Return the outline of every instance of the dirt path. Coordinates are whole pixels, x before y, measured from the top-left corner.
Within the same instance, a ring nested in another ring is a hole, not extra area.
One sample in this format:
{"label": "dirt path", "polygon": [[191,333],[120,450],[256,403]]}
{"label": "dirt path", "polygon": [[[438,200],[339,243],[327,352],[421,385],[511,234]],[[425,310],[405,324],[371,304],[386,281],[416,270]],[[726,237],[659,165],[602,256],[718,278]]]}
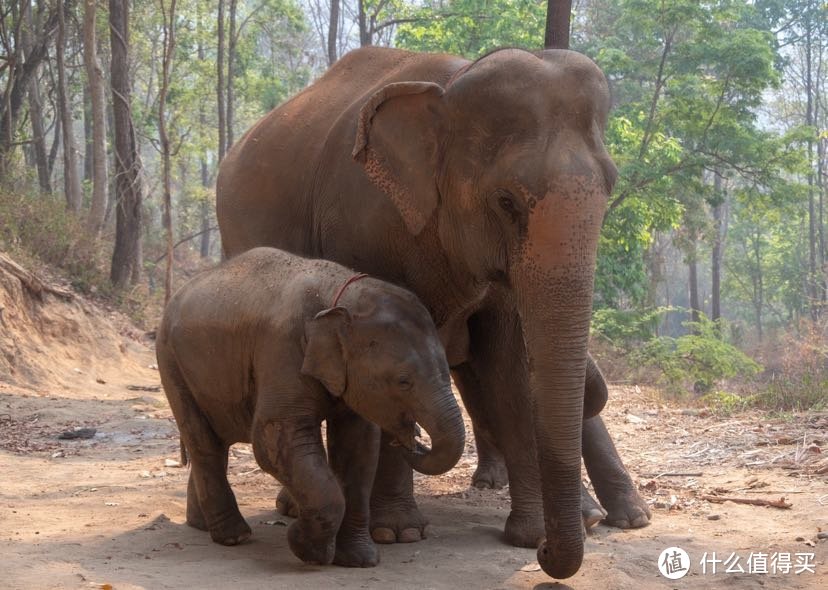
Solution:
{"label": "dirt path", "polygon": [[[653,510],[653,523],[644,529],[623,531],[599,525],[588,536],[584,566],[567,584],[554,585],[535,563],[535,551],[505,546],[501,529],[509,510],[508,490],[470,490],[469,483],[476,461],[472,440],[456,469],[441,477],[416,477],[417,501],[432,523],[428,540],[417,544],[381,546],[381,565],[367,570],[306,566],[293,556],[286,545],[286,520],[273,512],[278,483],[258,470],[248,445],[231,448],[229,475],[242,511],[255,532],[252,541],[236,548],[213,545],[207,534],[184,525],[187,470],[179,466],[178,436],[160,384],[150,341],[121,317],[78,297],[42,292],[0,268],[0,589],[143,588],[416,589],[480,589],[603,588],[608,590],[662,588],[828,588],[828,541],[817,538],[828,526],[828,414],[773,419],[758,413],[719,417],[662,405],[657,397],[636,387],[614,388],[604,414],[621,453]],[[689,575],[673,582],[659,574],[657,563],[663,549],[678,545],[690,555]],[[793,507],[784,509],[707,501],[703,495],[778,501],[783,495]],[[81,427],[96,429],[91,439],[61,440],[59,434]],[[767,557],[767,574],[759,573],[758,553]],[[708,561],[706,574],[699,561],[715,552],[717,562]],[[790,574],[778,559],[790,558]]]}
{"label": "dirt path", "polygon": [[[278,484],[258,470],[247,446],[233,447],[230,462],[231,482],[255,536],[247,545],[227,548],[212,544],[206,534],[184,525],[186,468],[178,467],[178,437],[162,392],[128,390],[129,385],[156,386],[159,380],[151,350],[135,344],[129,364],[73,371],[64,385],[30,390],[0,384],[0,552],[3,563],[0,587],[19,589],[114,587],[119,588],[355,588],[400,589],[568,587],[554,584],[536,567],[534,551],[504,546],[501,527],[508,512],[508,492],[468,488],[475,461],[472,444],[456,469],[442,477],[416,479],[418,501],[433,523],[425,543],[381,547],[381,565],[367,570],[306,566],[294,558],[286,544],[286,520],[272,511]],[[653,524],[641,530],[623,531],[598,525],[587,539],[587,556],[582,570],[566,583],[573,588],[828,588],[828,541],[816,539],[820,529],[828,531],[828,478],[825,456],[828,416],[779,420],[753,413],[721,418],[665,407],[634,388],[614,389],[605,414],[621,451],[654,508]],[[747,560],[750,552],[789,553],[794,564],[798,553],[807,553],[816,573],[750,574]],[[692,559],[691,573],[674,582],[660,576],[655,561],[669,545],[684,548]],[[717,494],[735,497],[777,499],[782,495],[794,506],[788,510],[702,501],[699,494]],[[699,561],[706,551],[724,560],[735,552],[745,573],[702,572]],[[78,426],[97,428],[94,439],[58,440],[56,435]]]}

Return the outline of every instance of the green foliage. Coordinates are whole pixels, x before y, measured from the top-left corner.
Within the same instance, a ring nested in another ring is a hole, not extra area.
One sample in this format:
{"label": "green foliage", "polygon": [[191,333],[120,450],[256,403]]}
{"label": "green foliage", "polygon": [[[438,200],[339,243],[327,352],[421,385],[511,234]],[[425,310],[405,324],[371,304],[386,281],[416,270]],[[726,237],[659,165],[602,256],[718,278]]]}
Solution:
{"label": "green foliage", "polygon": [[632,355],[633,361],[644,365],[656,367],[662,372],[665,383],[672,391],[681,391],[691,387],[696,391],[704,392],[710,390],[717,381],[737,377],[747,377],[755,374],[762,370],[761,365],[721,338],[719,324],[701,316],[700,322],[685,322],[685,326],[693,331],[689,334],[675,338],[664,336],[652,339]]}
{"label": "green foliage", "polygon": [[655,335],[658,324],[666,313],[674,310],[666,306],[650,310],[620,310],[609,308],[598,309],[593,313],[591,327],[592,332],[611,342],[614,346],[635,345],[650,340]]}
{"label": "green foliage", "polygon": [[530,49],[542,49],[546,14],[546,2],[538,0],[425,0],[422,6],[413,10],[408,16],[415,21],[400,25],[397,32],[396,45],[410,50],[445,52],[461,55],[473,59],[499,47],[518,47]]}
{"label": "green foliage", "polygon": [[727,416],[746,409],[754,403],[754,396],[743,396],[730,392],[715,390],[704,395],[700,398],[700,402],[706,407],[710,408],[715,414]]}

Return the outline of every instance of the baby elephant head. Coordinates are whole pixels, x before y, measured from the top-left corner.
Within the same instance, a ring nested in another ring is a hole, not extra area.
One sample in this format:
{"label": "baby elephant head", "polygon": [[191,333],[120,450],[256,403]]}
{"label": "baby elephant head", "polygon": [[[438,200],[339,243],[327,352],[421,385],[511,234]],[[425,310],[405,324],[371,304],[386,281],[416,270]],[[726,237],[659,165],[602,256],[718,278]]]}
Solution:
{"label": "baby elephant head", "polygon": [[[372,306],[367,313],[357,313],[353,316],[343,307],[335,307],[321,311],[305,325],[306,345],[302,373],[320,381],[332,395],[339,397],[359,415],[375,423],[392,436],[411,466],[421,473],[434,475],[448,471],[459,459],[464,449],[464,426],[460,410],[451,389],[448,365],[434,325],[425,308],[411,295],[406,293],[403,307],[400,294]],[[415,439],[419,434],[418,424],[426,430],[433,442],[430,449]],[[412,300],[417,305],[412,313]]]}

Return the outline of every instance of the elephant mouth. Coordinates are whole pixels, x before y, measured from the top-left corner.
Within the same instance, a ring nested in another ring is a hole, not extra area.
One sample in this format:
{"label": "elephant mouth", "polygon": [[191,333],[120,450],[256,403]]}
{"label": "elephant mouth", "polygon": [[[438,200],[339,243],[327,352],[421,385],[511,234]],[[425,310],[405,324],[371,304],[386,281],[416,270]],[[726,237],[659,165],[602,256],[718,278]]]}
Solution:
{"label": "elephant mouth", "polygon": [[400,447],[415,455],[423,455],[428,454],[431,450],[421,438],[423,436],[421,427],[416,423],[411,424],[413,425],[404,428],[399,431],[394,433],[394,438],[390,441],[389,445],[393,447]]}

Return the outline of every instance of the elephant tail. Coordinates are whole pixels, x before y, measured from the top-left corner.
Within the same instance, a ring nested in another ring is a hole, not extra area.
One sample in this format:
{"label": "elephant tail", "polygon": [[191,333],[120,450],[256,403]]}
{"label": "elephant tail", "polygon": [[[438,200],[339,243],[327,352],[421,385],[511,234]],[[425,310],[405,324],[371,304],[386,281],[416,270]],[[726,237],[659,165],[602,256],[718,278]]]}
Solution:
{"label": "elephant tail", "polygon": [[180,440],[180,461],[182,466],[187,466],[189,462],[187,451],[185,446],[183,440]]}

